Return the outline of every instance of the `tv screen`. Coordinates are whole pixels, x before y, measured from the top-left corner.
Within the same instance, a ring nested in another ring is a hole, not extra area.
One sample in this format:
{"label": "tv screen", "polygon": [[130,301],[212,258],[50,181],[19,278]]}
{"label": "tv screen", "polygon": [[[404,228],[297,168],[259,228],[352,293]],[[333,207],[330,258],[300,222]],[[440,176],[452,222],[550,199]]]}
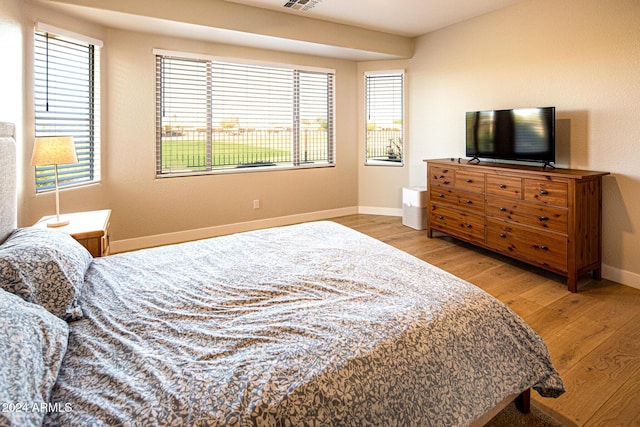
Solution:
{"label": "tv screen", "polygon": [[526,108],[503,110],[475,111],[466,113],[466,156],[473,158],[485,158],[542,162],[546,164],[555,162],[555,107],[542,107],[538,108]]}

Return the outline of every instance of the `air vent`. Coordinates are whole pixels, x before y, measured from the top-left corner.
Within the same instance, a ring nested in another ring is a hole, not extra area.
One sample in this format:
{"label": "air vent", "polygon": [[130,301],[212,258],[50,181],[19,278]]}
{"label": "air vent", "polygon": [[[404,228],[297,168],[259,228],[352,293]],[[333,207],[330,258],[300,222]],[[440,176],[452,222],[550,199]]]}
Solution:
{"label": "air vent", "polygon": [[311,9],[321,2],[323,0],[290,0],[285,3],[283,7],[295,10],[303,11],[307,11]]}

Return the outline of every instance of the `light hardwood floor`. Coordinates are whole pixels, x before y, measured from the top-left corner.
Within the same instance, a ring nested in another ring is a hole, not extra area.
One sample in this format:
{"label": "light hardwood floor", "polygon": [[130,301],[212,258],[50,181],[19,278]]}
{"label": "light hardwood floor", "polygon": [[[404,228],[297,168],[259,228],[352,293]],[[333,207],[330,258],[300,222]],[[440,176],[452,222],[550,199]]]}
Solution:
{"label": "light hardwood floor", "polygon": [[546,342],[554,364],[562,376],[567,392],[557,399],[541,398],[535,391],[530,395],[538,407],[549,408],[579,426],[640,426],[640,290],[606,280],[596,281],[587,276],[580,279],[577,294],[569,293],[563,277],[475,247],[442,235],[429,239],[424,231],[418,231],[401,225],[401,218],[370,215],[351,215],[333,220],[387,243],[456,275],[478,286],[508,305],[536,330]]}

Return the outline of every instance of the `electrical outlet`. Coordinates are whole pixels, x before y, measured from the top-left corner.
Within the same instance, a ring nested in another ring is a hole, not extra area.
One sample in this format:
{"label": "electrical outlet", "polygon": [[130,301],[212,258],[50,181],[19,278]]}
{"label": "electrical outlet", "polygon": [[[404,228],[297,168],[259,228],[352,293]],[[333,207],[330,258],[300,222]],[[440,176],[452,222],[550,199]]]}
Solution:
{"label": "electrical outlet", "polygon": [[254,201],[253,199],[253,209],[259,209],[260,207],[260,201],[259,199],[255,199]]}

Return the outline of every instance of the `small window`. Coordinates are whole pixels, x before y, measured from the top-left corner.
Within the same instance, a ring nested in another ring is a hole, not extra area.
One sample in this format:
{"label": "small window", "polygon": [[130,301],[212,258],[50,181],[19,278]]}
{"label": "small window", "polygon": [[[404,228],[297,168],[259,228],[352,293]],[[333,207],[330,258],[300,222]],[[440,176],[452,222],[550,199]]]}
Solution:
{"label": "small window", "polygon": [[333,71],[314,70],[236,63],[204,58],[193,58],[156,53],[156,176],[196,175],[223,171],[272,170],[276,169],[327,166],[334,166],[334,75]]}
{"label": "small window", "polygon": [[365,115],[366,119],[365,140],[365,165],[397,165],[402,166],[404,162],[404,129],[403,125],[404,119],[404,103],[403,99],[404,91],[403,82],[404,78],[404,72],[390,72],[386,73],[365,74]]}
{"label": "small window", "polygon": [[[68,32],[39,24],[35,32],[34,59],[35,136],[73,136],[79,163],[58,166],[58,178],[60,187],[96,182],[100,180],[99,159],[99,145],[100,137],[99,108],[100,104],[99,77],[99,49],[102,43],[96,40],[92,41],[83,40],[83,36],[75,37]],[[37,166],[35,171],[36,191],[41,192],[55,187],[53,166]]]}

